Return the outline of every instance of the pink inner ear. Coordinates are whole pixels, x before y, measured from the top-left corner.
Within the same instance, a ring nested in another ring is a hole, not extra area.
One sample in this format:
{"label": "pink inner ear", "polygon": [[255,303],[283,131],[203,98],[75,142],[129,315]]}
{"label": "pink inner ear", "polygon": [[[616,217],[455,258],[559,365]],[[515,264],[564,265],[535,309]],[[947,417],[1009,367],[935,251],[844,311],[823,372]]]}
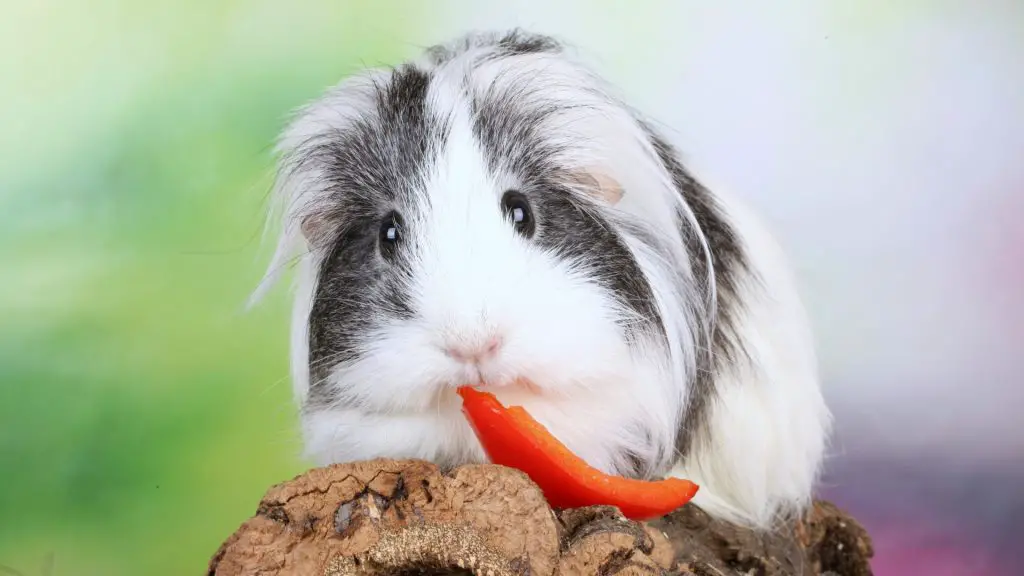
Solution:
{"label": "pink inner ear", "polygon": [[619,183],[611,179],[612,178],[603,177],[603,181],[599,179],[600,184],[599,195],[606,200],[609,204],[614,205],[618,203],[622,198],[624,194],[624,191]]}
{"label": "pink inner ear", "polygon": [[301,233],[306,240],[311,243],[314,243],[317,230],[319,226],[318,218],[311,215],[302,218],[300,225],[300,229]]}
{"label": "pink inner ear", "polygon": [[312,247],[320,247],[322,243],[327,240],[325,237],[328,232],[328,228],[325,215],[317,213],[311,213],[302,218],[300,224],[300,232],[307,242]]}
{"label": "pink inner ear", "polygon": [[583,175],[582,179],[587,187],[594,196],[606,202],[610,205],[616,205],[623,197],[624,191],[619,183],[614,179],[599,171],[589,171]]}

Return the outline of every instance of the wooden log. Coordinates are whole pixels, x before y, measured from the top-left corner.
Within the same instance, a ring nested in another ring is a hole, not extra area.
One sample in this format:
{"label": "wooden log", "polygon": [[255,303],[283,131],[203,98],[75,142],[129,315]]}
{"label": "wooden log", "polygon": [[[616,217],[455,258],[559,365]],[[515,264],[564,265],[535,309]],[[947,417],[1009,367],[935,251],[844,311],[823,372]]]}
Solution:
{"label": "wooden log", "polygon": [[763,576],[832,574],[870,576],[871,541],[858,523],[828,502],[816,502],[805,518],[766,534],[712,519],[692,503],[660,519],[642,523],[626,520],[611,506],[552,511],[538,488],[520,471],[493,465],[467,465],[445,472],[425,461],[383,459],[318,468],[269,489],[252,517],[224,542],[209,563],[209,576],[262,575],[345,576],[463,574],[500,576],[523,575],[677,575],[724,576],[754,574]]}

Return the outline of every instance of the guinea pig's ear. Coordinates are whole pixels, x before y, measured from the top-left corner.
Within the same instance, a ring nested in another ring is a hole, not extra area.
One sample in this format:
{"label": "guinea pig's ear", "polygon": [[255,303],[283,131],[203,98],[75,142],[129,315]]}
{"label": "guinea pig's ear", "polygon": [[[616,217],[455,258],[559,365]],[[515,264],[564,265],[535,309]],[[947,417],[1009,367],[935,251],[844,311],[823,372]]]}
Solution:
{"label": "guinea pig's ear", "polygon": [[314,250],[326,248],[330,243],[331,237],[334,232],[335,227],[332,223],[332,219],[330,215],[322,210],[314,210],[304,214],[298,219],[299,230],[309,247]]}
{"label": "guinea pig's ear", "polygon": [[318,240],[321,233],[320,231],[324,228],[324,224],[322,215],[315,213],[311,213],[302,216],[299,221],[299,229],[302,236],[310,246],[316,246],[319,244]]}
{"label": "guinea pig's ear", "polygon": [[623,197],[624,191],[621,185],[604,171],[599,169],[589,169],[576,172],[572,175],[572,179],[576,185],[589,195],[600,201],[612,206],[616,205]]}

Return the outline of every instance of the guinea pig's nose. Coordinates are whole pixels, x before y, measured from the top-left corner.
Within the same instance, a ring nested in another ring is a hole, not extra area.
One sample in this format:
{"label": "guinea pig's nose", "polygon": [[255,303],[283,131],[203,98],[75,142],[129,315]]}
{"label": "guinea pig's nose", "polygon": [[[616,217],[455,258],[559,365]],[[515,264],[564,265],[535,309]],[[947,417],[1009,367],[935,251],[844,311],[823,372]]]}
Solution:
{"label": "guinea pig's nose", "polygon": [[503,344],[502,338],[498,336],[492,336],[484,339],[468,341],[450,341],[444,345],[444,352],[450,357],[461,362],[470,363],[476,363],[496,356]]}

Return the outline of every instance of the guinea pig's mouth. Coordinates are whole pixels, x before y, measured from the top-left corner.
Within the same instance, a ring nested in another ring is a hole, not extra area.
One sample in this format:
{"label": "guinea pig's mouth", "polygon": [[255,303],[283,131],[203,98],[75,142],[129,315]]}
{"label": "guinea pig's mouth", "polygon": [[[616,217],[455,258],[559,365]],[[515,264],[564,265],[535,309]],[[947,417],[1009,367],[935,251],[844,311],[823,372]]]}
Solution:
{"label": "guinea pig's mouth", "polygon": [[473,364],[460,366],[456,372],[447,375],[446,387],[453,389],[466,386],[493,393],[500,391],[505,394],[523,393],[531,395],[540,395],[544,392],[533,380],[504,366],[489,363]]}
{"label": "guinea pig's mouth", "polygon": [[489,388],[509,390],[523,391],[531,394],[542,395],[542,389],[536,385],[533,381],[524,377],[518,377],[506,382],[497,384],[482,383],[484,384],[480,387],[485,390]]}
{"label": "guinea pig's mouth", "polygon": [[510,379],[505,379],[497,381],[488,381],[482,378],[477,381],[464,383],[455,387],[467,386],[475,388],[485,392],[524,393],[538,396],[543,394],[542,389],[536,385],[533,381],[524,377],[518,377]]}

